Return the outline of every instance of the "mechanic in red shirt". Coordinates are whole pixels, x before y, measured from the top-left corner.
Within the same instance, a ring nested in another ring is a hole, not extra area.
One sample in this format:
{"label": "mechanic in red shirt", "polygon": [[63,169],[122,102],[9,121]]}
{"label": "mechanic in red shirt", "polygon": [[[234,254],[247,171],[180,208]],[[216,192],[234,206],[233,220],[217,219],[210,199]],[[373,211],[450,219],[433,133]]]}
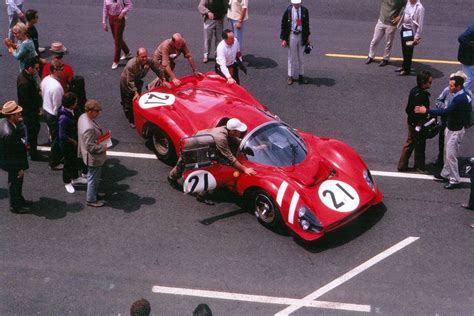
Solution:
{"label": "mechanic in red shirt", "polygon": [[[53,54],[51,61],[56,60],[60,61],[64,66],[64,70],[61,74],[59,78],[60,83],[64,90],[64,92],[67,92],[70,84],[74,76],[73,68],[68,64],[64,63],[63,56],[67,53],[67,49],[61,42],[56,42],[51,44],[50,52],[54,53]],[[42,71],[41,78],[42,79],[49,75],[50,71],[50,63],[45,63]]]}
{"label": "mechanic in red shirt", "polygon": [[[236,169],[248,175],[253,175],[257,172],[252,168],[247,168],[239,162],[232,152],[229,145],[229,141],[233,139],[237,140],[239,144],[241,140],[239,137],[247,130],[247,126],[238,119],[236,117],[228,120],[225,126],[221,126],[199,131],[194,135],[210,134],[214,139],[217,148],[220,154],[229,161],[230,165]],[[181,189],[177,179],[181,178],[184,170],[184,165],[180,156],[176,165],[169,174],[168,181],[173,187]],[[212,205],[215,203],[207,198],[207,192],[200,192],[197,197],[197,201]]]}

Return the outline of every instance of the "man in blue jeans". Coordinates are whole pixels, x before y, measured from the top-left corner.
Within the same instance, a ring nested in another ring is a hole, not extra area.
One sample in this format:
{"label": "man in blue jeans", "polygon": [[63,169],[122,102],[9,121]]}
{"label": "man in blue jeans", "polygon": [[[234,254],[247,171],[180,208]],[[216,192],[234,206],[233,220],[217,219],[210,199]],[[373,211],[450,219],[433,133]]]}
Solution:
{"label": "man in blue jeans", "polygon": [[87,180],[87,189],[86,200],[88,206],[97,207],[102,207],[105,202],[98,200],[98,190],[102,169],[106,159],[106,155],[107,145],[100,142],[99,138],[103,135],[103,131],[95,120],[99,115],[102,110],[101,105],[95,100],[90,99],[85,103],[85,113],[81,115],[78,121],[78,154],[83,160],[84,164],[88,167]]}

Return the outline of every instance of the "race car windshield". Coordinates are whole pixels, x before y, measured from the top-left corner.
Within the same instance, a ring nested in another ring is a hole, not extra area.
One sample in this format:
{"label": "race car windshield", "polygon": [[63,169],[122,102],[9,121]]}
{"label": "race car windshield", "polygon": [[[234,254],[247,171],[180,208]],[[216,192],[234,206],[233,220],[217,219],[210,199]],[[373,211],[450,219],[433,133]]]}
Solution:
{"label": "race car windshield", "polygon": [[249,161],[265,165],[282,167],[294,165],[303,161],[307,154],[307,150],[303,140],[288,127],[279,123],[273,123],[262,127],[250,135],[243,147],[243,151]]}

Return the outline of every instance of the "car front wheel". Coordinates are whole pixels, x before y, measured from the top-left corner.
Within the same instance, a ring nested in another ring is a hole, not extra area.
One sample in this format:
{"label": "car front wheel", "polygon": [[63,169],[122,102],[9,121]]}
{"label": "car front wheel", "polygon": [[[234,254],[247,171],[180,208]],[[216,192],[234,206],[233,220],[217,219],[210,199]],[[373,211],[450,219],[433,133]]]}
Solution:
{"label": "car front wheel", "polygon": [[168,164],[172,164],[176,162],[176,152],[173,144],[169,136],[159,127],[156,126],[152,128],[150,138],[155,153],[158,158]]}
{"label": "car front wheel", "polygon": [[262,190],[258,190],[253,194],[252,203],[253,209],[255,214],[261,223],[265,226],[272,229],[281,228],[283,223],[279,209],[277,205],[273,199],[266,192]]}

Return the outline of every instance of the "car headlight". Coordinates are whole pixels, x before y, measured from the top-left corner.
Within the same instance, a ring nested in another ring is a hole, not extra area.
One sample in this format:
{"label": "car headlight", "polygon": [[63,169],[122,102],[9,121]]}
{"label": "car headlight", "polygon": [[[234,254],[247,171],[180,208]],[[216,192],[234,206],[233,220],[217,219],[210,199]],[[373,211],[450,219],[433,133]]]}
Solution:
{"label": "car headlight", "polygon": [[369,170],[367,169],[366,169],[363,174],[365,180],[369,186],[374,192],[375,190],[375,183],[373,179]]}
{"label": "car headlight", "polygon": [[300,227],[305,231],[309,230],[318,233],[322,231],[323,227],[321,223],[309,208],[305,206],[303,206],[299,209],[298,214],[298,219]]}

